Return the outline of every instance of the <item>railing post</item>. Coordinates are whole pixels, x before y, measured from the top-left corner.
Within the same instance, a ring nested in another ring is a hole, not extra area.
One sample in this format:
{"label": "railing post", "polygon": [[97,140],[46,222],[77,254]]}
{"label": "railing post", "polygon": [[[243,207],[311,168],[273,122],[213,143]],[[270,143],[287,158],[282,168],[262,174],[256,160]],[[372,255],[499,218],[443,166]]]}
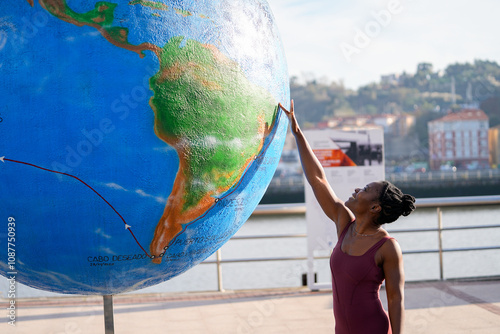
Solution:
{"label": "railing post", "polygon": [[219,292],[224,292],[222,275],[222,271],[221,260],[222,260],[221,249],[219,248],[216,253],[217,272],[218,278],[218,288]]}
{"label": "railing post", "polygon": [[439,255],[439,262],[440,276],[440,280],[444,280],[444,274],[443,257],[442,236],[442,231],[443,227],[442,222],[442,212],[440,207],[437,207],[438,225],[438,235]]}

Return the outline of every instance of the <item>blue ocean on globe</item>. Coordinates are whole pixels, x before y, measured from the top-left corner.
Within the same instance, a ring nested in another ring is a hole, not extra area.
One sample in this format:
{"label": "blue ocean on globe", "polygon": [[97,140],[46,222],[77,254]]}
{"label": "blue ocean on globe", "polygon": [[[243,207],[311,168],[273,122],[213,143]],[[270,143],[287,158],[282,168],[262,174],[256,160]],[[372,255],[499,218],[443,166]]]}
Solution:
{"label": "blue ocean on globe", "polygon": [[145,288],[173,278],[206,259],[226,242],[244,223],[261,200],[279,162],[288,123],[285,115],[277,108],[278,102],[289,102],[289,83],[284,51],[269,5],[261,0],[180,1],[112,0],[108,1],[68,0],[1,0],[0,5],[0,191],[0,274],[34,288],[61,293],[108,295]]}

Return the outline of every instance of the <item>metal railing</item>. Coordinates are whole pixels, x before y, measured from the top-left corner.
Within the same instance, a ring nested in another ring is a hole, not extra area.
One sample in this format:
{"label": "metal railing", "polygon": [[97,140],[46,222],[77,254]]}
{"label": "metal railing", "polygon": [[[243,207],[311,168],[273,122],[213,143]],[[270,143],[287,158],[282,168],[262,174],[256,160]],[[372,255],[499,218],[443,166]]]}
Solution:
{"label": "metal railing", "polygon": [[[450,207],[482,205],[500,205],[500,196],[477,196],[475,197],[457,197],[417,199],[416,204],[417,208],[436,208],[437,220],[437,228],[431,228],[409,229],[399,230],[391,229],[390,233],[407,233],[438,232],[438,249],[430,249],[407,251],[403,251],[403,254],[420,254],[439,253],[439,264],[440,280],[444,280],[443,254],[447,252],[457,252],[491,250],[500,250],[500,246],[465,247],[461,248],[443,248],[443,237],[442,235],[444,231],[500,228],[500,224],[452,227],[443,227],[442,220],[442,207]],[[308,260],[307,256],[301,257],[276,257],[256,258],[234,259],[222,259],[222,251],[219,249],[216,254],[216,261],[210,260],[202,262],[204,264],[216,264],[218,276],[218,291],[224,291],[223,285],[222,264],[235,263],[262,262],[273,261],[295,261]],[[253,215],[294,214],[305,214],[305,204],[272,204],[270,205],[259,205]],[[276,235],[242,236],[234,236],[229,240],[247,240],[270,239],[297,238],[306,238],[307,234],[278,234]],[[328,257],[315,257],[315,259],[328,259]]]}
{"label": "metal railing", "polygon": [[[274,261],[291,261],[293,260],[298,261],[303,260],[307,260],[307,257],[275,257],[257,258],[235,259],[222,259],[222,252],[220,248],[216,252],[216,261],[205,261],[201,264],[217,264],[218,287],[218,291],[225,291],[223,287],[222,270],[222,264],[235,263],[265,262]],[[234,236],[229,240],[247,240],[270,239],[297,238],[306,238],[308,234],[281,234],[279,235],[251,236]]]}
{"label": "metal railing", "polygon": [[391,182],[407,182],[430,181],[445,181],[468,180],[487,180],[500,179],[500,169],[485,169],[479,170],[468,170],[446,171],[429,171],[422,173],[418,172],[412,173],[403,172],[397,173],[388,173],[386,179]]}
{"label": "metal railing", "polygon": [[[458,181],[483,182],[500,182],[500,169],[482,169],[478,170],[458,170],[454,172],[452,171],[432,171],[408,173],[409,172],[400,172],[386,173],[386,179],[393,183],[411,183],[426,182],[430,183],[435,182],[454,182]],[[268,188],[269,192],[298,191],[303,191],[304,181],[304,177],[301,175],[292,175],[284,177],[274,177],[271,182]]]}

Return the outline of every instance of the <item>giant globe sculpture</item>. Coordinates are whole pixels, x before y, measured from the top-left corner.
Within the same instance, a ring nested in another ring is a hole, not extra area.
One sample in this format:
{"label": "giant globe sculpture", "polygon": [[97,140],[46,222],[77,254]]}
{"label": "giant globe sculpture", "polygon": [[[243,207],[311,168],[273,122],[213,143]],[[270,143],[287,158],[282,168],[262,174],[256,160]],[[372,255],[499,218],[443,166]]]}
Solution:
{"label": "giant globe sculpture", "polygon": [[0,5],[0,165],[0,245],[12,252],[0,258],[0,273],[5,276],[15,275],[16,281],[35,288],[62,293],[107,295],[144,288],[175,277],[204,260],[225,243],[246,221],[261,199],[278,163],[286,131],[286,117],[277,108],[278,102],[289,101],[288,78],[285,57],[277,29],[267,2],[263,0],[178,1],[160,0],[117,0],[105,1],[71,0],[1,0]]}

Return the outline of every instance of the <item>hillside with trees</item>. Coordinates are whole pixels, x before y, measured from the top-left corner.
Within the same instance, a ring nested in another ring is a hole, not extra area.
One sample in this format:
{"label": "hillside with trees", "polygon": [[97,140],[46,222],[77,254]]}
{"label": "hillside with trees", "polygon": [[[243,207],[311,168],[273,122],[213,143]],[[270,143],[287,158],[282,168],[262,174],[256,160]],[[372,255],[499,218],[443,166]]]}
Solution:
{"label": "hillside with trees", "polygon": [[416,140],[422,148],[427,148],[427,122],[441,117],[449,111],[458,109],[465,105],[479,107],[489,116],[490,128],[500,124],[500,66],[495,62],[484,60],[475,60],[474,63],[458,63],[447,66],[444,70],[436,71],[431,63],[421,63],[417,65],[415,74],[402,73],[385,76],[377,83],[368,84],[355,90],[345,88],[342,83],[330,82],[320,79],[310,79],[302,82],[296,77],[291,77],[291,95],[298,110],[308,110],[297,115],[299,122],[306,128],[333,117],[374,114],[396,114],[409,113],[416,116],[416,124],[412,133],[412,140]]}

